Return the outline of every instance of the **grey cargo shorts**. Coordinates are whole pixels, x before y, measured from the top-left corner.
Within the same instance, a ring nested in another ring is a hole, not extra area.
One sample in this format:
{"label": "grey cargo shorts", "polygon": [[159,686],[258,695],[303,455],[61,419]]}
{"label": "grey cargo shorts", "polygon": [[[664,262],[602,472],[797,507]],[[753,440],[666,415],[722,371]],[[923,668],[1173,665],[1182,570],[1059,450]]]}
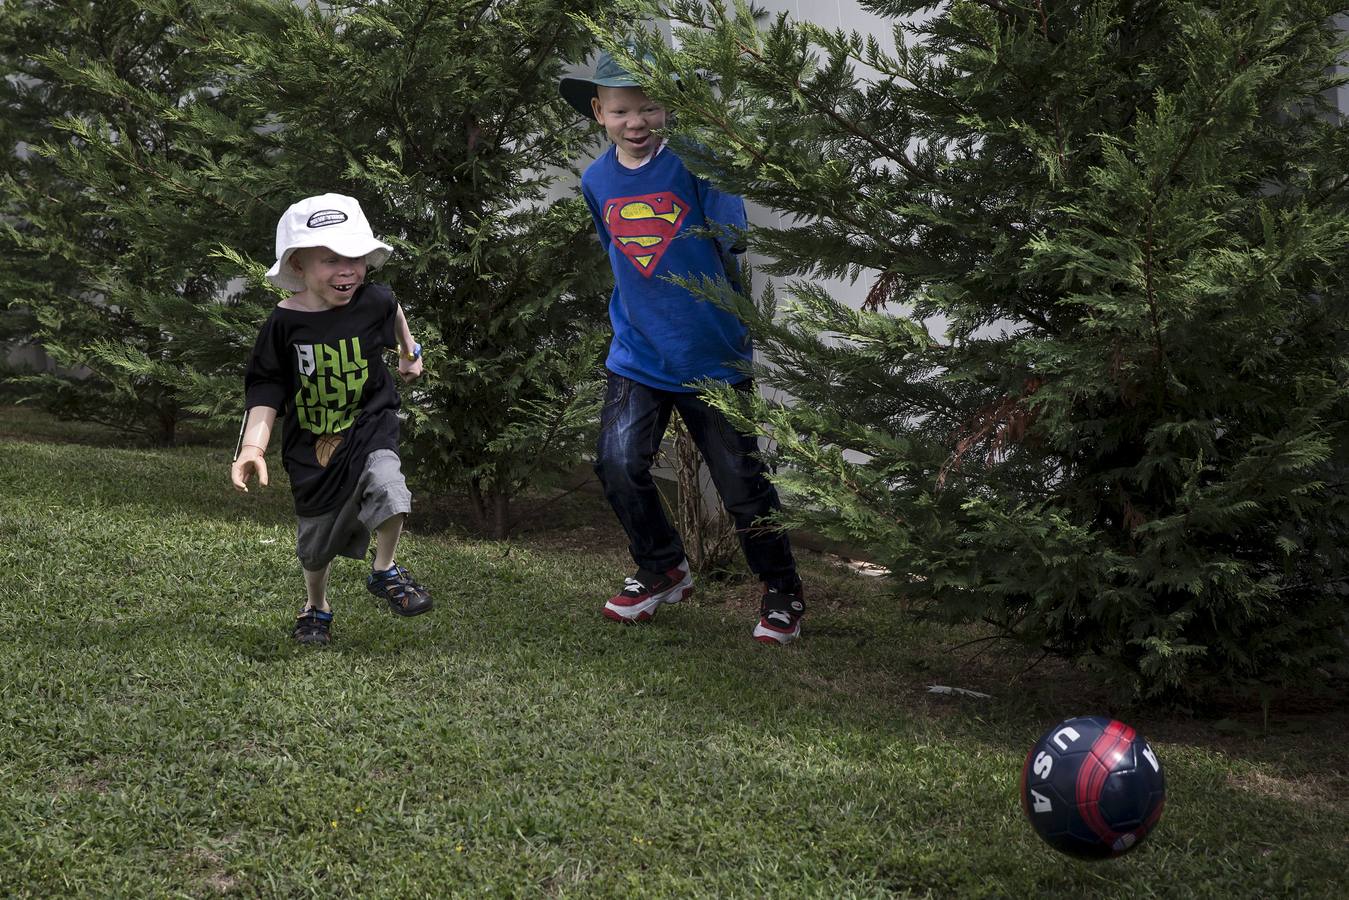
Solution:
{"label": "grey cargo shorts", "polygon": [[316,517],[299,517],[297,525],[297,555],[303,567],[311,572],[321,570],[338,555],[358,560],[364,559],[368,551],[371,532],[390,517],[411,512],[411,496],[402,473],[399,455],[394,450],[382,449],[373,451],[368,455],[364,469],[350,497],[336,510]]}

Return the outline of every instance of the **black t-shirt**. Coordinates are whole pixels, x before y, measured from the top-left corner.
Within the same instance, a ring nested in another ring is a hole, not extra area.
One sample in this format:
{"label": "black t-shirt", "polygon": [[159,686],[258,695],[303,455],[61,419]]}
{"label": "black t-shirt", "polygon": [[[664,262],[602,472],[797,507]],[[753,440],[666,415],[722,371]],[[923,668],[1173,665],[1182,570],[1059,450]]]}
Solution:
{"label": "black t-shirt", "polygon": [[275,307],[259,333],[245,376],[246,407],[265,406],[277,409],[283,422],[283,463],[291,481],[296,513],[303,516],[321,515],[340,507],[354,488],[370,451],[398,448],[400,399],[382,353],[396,344],[395,328],[397,304],[387,285],[364,284],[345,307],[313,312]]}

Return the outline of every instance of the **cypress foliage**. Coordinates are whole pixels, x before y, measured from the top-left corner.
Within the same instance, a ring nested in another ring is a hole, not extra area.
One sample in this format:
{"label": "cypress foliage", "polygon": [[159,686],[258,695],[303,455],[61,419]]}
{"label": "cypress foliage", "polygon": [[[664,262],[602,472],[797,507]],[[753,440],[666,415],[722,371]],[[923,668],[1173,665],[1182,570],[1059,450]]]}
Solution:
{"label": "cypress foliage", "polygon": [[[553,183],[593,137],[562,101],[556,87],[563,63],[584,58],[592,41],[570,14],[595,10],[598,0],[514,0],[510,2],[397,0],[300,6],[285,0],[227,2],[240,24],[210,45],[209,54],[232,76],[228,91],[242,107],[275,123],[254,136],[269,164],[232,175],[250,193],[265,196],[273,222],[292,200],[331,190],[359,198],[374,228],[398,252],[374,277],[392,285],[425,349],[427,376],[410,394],[403,452],[423,478],[469,490],[483,525],[498,537],[511,527],[510,500],[544,472],[574,465],[591,432],[600,400],[597,362],[604,343],[606,273],[580,197],[553,199]],[[271,253],[235,247],[227,251],[257,279],[271,260]]]}
{"label": "cypress foliage", "polygon": [[2,184],[4,260],[0,282],[22,315],[5,322],[7,331],[33,329],[55,359],[87,377],[75,381],[47,376],[26,379],[60,401],[62,410],[171,438],[185,414],[226,421],[240,412],[240,375],[257,327],[278,295],[260,276],[271,261],[274,223],[289,202],[309,194],[338,190],[360,198],[377,232],[399,251],[379,277],[392,283],[426,349],[428,377],[408,394],[405,455],[427,480],[468,489],[485,528],[502,537],[510,527],[509,500],[547,471],[571,467],[589,442],[599,403],[606,272],[579,197],[554,202],[553,183],[592,137],[556,95],[561,63],[585,56],[591,39],[570,13],[595,11],[599,0],[547,3],[540,0],[297,4],[283,0],[123,0],[109,3],[31,2],[3,6],[5,72],[22,75],[4,82],[6,146],[36,145],[37,153],[8,155]]}
{"label": "cypress foliage", "polygon": [[32,315],[33,335],[66,373],[20,379],[58,413],[102,422],[172,444],[182,419],[217,413],[222,401],[221,381],[210,378],[234,353],[220,338],[221,329],[241,331],[231,303],[221,302],[229,276],[211,263],[209,247],[232,229],[247,230],[238,196],[212,196],[200,172],[228,149],[203,142],[191,119],[223,115],[218,74],[182,40],[187,31],[218,31],[225,23],[189,2],[17,2],[0,9],[0,63],[5,70],[6,154],[0,201],[8,216],[0,230],[0,285],[12,306]]}
{"label": "cypress foliage", "polygon": [[[743,303],[721,285],[700,285],[706,296],[737,307],[756,333],[760,378],[796,398],[792,405],[718,403],[775,438],[792,521],[864,545],[899,574],[897,591],[951,618],[989,622],[1000,633],[1095,666],[1142,696],[1286,682],[1345,662],[1346,273],[1349,269],[1349,140],[1328,100],[1345,46],[1332,21],[1342,4],[1312,0],[953,0],[871,0],[863,5],[893,22],[893,51],[868,36],[756,16],[746,5],[681,0],[631,5],[681,22],[677,53],[649,34],[635,37],[654,64],[627,57],[673,111],[692,166],[730,190],[784,213],[783,226],[755,228],[751,245],[788,284],[781,304],[770,289]],[[865,279],[870,290],[862,310],[844,306],[820,279]]]}

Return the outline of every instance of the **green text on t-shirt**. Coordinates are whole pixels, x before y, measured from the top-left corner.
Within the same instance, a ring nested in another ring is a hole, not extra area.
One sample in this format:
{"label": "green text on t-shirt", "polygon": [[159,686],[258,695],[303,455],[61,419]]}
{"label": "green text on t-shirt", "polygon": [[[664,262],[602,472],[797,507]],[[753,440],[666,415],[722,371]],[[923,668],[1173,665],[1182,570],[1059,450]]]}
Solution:
{"label": "green text on t-shirt", "polygon": [[368,364],[362,354],[359,337],[339,340],[335,346],[323,344],[296,344],[300,386],[295,397],[295,405],[300,427],[316,434],[340,433],[351,426],[359,412],[362,392],[369,374]]}

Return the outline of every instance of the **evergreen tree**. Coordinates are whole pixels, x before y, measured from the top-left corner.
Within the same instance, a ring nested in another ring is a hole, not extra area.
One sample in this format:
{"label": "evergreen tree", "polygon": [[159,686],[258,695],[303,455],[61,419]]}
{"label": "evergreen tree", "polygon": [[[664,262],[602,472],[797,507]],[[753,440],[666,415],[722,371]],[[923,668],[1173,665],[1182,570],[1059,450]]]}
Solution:
{"label": "evergreen tree", "polygon": [[[591,39],[570,14],[598,9],[599,0],[513,0],[509,2],[400,0],[298,6],[286,0],[249,0],[223,4],[237,16],[241,26],[212,45],[211,54],[234,78],[228,90],[238,103],[276,123],[254,137],[270,164],[230,175],[267,202],[273,221],[291,201],[331,190],[359,198],[377,234],[397,248],[393,260],[373,277],[391,283],[425,349],[427,376],[410,394],[404,453],[421,478],[468,488],[485,528],[502,537],[510,529],[509,501],[544,472],[574,465],[591,432],[599,400],[598,359],[603,346],[606,272],[583,204],[576,196],[554,201],[549,192],[555,180],[593,137],[562,101],[556,88],[561,65],[585,57]],[[272,256],[237,246],[231,252],[257,278]]]}
{"label": "evergreen tree", "polygon": [[238,195],[212,196],[196,173],[230,148],[200,144],[200,129],[190,127],[195,117],[217,118],[222,101],[218,77],[182,38],[186,30],[217,32],[224,22],[178,0],[98,2],[23,0],[0,8],[0,65],[4,65],[5,157],[0,206],[8,213],[0,237],[0,283],[13,308],[25,309],[36,319],[35,336],[54,360],[75,377],[44,375],[21,379],[59,413],[106,423],[171,444],[183,417],[216,413],[221,403],[220,383],[208,376],[238,355],[219,339],[222,326],[242,330],[232,304],[221,300],[228,277],[212,265],[208,248],[230,233],[247,233],[249,208]]}
{"label": "evergreen tree", "polygon": [[[651,34],[639,35],[629,62],[673,111],[691,166],[730,190],[785,213],[784,226],[755,228],[751,243],[789,283],[781,306],[768,289],[753,304],[712,283],[699,286],[707,296],[737,307],[756,333],[761,377],[797,401],[739,408],[724,390],[716,402],[775,438],[793,521],[864,545],[898,574],[896,589],[949,616],[984,621],[1030,645],[1104,667],[1144,695],[1234,684],[1273,684],[1345,657],[1346,274],[1349,270],[1349,140],[1326,96],[1343,81],[1333,72],[1346,47],[1332,20],[1343,4],[1313,0],[952,0],[864,0],[863,6],[893,20],[893,51],[872,38],[778,18],[766,23],[741,2],[628,3],[679,22],[677,53]],[[838,302],[818,278],[868,278],[871,290],[861,311]]]}

